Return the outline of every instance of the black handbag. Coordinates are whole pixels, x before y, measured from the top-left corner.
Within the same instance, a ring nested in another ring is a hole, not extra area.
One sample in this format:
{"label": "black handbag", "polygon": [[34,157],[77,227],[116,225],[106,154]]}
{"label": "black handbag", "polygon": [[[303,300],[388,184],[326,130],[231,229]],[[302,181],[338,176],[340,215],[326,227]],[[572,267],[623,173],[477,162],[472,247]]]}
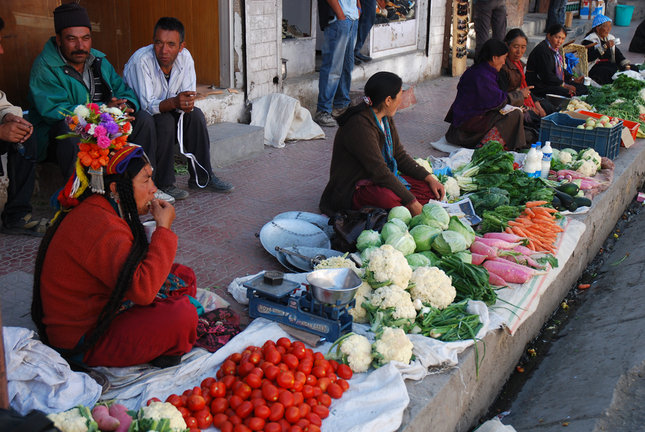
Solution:
{"label": "black handbag", "polygon": [[328,223],[333,226],[334,234],[331,239],[331,245],[333,249],[343,252],[352,252],[356,251],[356,240],[363,230],[369,229],[379,231],[387,221],[388,211],[382,208],[370,207],[366,207],[359,210],[344,210],[336,213],[330,218]]}
{"label": "black handbag", "polygon": [[31,411],[27,415],[22,416],[13,410],[0,409],[0,431],[25,432],[60,432],[60,430],[54,426],[54,423],[42,412],[35,410]]}

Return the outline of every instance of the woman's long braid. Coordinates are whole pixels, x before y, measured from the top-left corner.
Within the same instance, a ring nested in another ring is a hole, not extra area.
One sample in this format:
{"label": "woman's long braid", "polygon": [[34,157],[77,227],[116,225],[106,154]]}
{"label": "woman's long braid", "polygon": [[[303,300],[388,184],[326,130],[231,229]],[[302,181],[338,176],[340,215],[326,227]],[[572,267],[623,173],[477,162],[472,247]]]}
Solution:
{"label": "woman's long braid", "polygon": [[107,330],[118,311],[124,299],[126,293],[131,286],[133,276],[139,263],[143,260],[148,250],[148,244],[143,226],[140,221],[133,192],[131,178],[124,178],[115,182],[124,219],[129,226],[134,236],[133,244],[119,275],[115,288],[99,316],[95,328],[87,334],[82,344],[71,352],[80,353],[89,350]]}

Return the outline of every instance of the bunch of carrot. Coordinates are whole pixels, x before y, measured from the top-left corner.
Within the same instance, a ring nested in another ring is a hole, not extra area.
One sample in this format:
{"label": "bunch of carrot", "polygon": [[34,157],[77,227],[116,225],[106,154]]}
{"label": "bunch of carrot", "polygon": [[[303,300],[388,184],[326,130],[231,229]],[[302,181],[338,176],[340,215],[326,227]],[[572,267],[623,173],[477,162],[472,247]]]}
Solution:
{"label": "bunch of carrot", "polygon": [[555,243],[558,233],[564,231],[556,222],[555,214],[557,210],[544,206],[548,201],[532,201],[526,203],[525,209],[522,214],[513,221],[508,221],[508,227],[505,231],[528,239],[528,248],[538,252],[547,252],[555,255]]}

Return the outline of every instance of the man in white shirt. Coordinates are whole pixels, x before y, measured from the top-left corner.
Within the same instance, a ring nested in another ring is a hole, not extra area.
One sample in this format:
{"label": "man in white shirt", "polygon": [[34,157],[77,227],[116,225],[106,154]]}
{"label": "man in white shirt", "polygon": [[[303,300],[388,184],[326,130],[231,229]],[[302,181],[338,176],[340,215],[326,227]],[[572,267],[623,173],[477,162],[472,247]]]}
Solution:
{"label": "man in white shirt", "polygon": [[[176,18],[164,17],[159,19],[154,29],[153,44],[139,49],[130,58],[124,68],[124,80],[136,91],[142,109],[153,115],[157,133],[157,144],[151,148],[144,148],[155,167],[155,183],[161,190],[177,199],[182,199],[188,197],[188,192],[175,187],[174,162],[174,144],[179,141],[181,153],[188,157],[189,180],[188,184],[191,189],[203,189],[215,192],[230,192],[234,189],[231,184],[216,177],[213,173],[210,162],[210,143],[204,115],[200,109],[194,106],[196,91],[196,76],[192,56],[185,47],[185,33],[183,24]],[[178,130],[180,126],[183,133],[178,138]]]}

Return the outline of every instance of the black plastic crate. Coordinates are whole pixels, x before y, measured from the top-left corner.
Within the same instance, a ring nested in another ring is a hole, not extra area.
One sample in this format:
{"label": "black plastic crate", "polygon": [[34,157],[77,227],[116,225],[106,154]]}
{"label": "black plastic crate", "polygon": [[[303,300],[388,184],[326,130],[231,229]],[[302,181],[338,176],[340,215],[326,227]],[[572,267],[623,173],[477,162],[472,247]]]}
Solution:
{"label": "black plastic crate", "polygon": [[559,149],[564,148],[571,148],[577,151],[583,150],[587,148],[593,148],[599,155],[613,159],[618,156],[620,145],[623,126],[622,121],[612,128],[596,128],[592,130],[578,129],[577,126],[585,123],[585,120],[573,118],[567,114],[561,113],[553,113],[541,119],[540,138],[540,142],[550,141],[552,146]]}

